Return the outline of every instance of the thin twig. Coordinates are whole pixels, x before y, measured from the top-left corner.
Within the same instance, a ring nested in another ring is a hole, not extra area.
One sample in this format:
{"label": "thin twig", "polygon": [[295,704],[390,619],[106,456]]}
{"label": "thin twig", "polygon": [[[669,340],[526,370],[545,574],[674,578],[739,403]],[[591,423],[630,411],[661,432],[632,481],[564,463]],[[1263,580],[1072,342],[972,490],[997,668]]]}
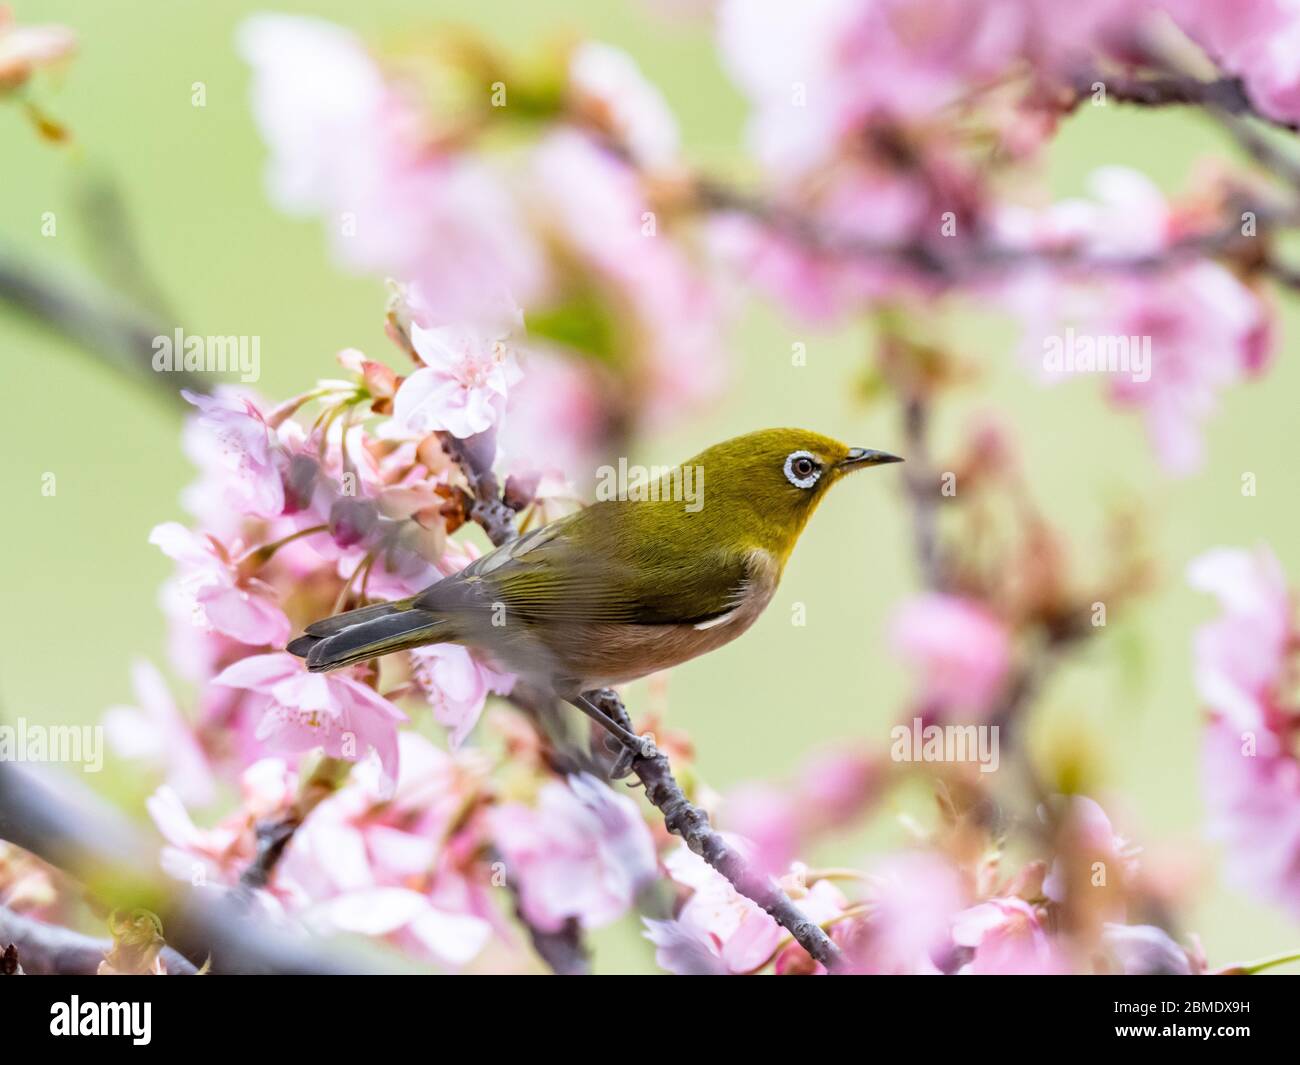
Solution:
{"label": "thin twig", "polygon": [[483,528],[494,546],[500,546],[518,535],[515,525],[516,512],[504,502],[497,479],[492,467],[495,456],[495,434],[491,431],[462,440],[447,432],[439,432],[439,436],[444,452],[458,464],[467,480],[473,498],[469,517]]}
{"label": "thin twig", "polygon": [[907,451],[904,484],[912,512],[917,563],[924,583],[933,590],[941,590],[945,585],[946,564],[940,548],[938,526],[939,485],[936,471],[932,468],[928,440],[928,411],[925,400],[919,394],[913,394],[904,403],[904,433]]}
{"label": "thin twig", "polygon": [[[707,813],[690,802],[673,774],[667,756],[658,750],[652,757],[636,756],[632,762],[632,771],[644,786],[647,798],[662,814],[669,831],[681,837],[690,849],[721,874],[739,893],[753,901],[785,928],[813,959],[833,970],[842,962],[840,951],[821,927],[805,915],[772,878],[754,871],[739,852],[733,848],[712,828]],[[634,731],[630,717],[618,695],[611,690],[601,690],[588,696],[610,717],[629,731]]]}
{"label": "thin twig", "polygon": [[171,334],[169,330],[110,295],[54,278],[0,248],[0,299],[35,320],[60,332],[84,349],[138,380],[144,380],[179,403],[183,403],[181,389],[204,392],[210,388],[204,377],[181,369],[155,373],[152,365],[156,337]]}
{"label": "thin twig", "polygon": [[557,975],[589,975],[591,971],[589,952],[582,938],[582,927],[575,917],[567,918],[560,928],[554,931],[541,929],[530,921],[524,911],[517,884],[512,881],[507,881],[514,901],[514,911],[517,918],[527,931],[536,953]]}

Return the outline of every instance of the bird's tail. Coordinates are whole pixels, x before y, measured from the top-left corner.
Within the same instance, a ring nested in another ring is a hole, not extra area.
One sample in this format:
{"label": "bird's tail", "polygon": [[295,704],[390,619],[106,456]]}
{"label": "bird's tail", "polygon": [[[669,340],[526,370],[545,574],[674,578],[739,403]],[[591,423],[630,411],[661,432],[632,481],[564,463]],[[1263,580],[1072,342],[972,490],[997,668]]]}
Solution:
{"label": "bird's tail", "polygon": [[309,672],[324,672],[397,651],[450,638],[445,618],[415,606],[412,598],[364,607],[332,616],[313,623],[306,628],[305,635],[291,642],[287,648],[289,652],[305,659]]}

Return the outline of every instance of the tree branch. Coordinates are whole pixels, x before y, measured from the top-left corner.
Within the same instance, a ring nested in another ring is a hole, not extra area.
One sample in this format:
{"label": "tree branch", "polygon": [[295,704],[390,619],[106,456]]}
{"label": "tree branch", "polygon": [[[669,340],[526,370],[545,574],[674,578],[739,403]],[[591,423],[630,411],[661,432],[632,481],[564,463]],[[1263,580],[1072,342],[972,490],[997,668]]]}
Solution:
{"label": "tree branch", "polygon": [[904,483],[912,513],[917,564],[924,584],[935,590],[942,590],[946,582],[946,565],[940,547],[938,529],[938,484],[935,470],[931,466],[928,438],[928,410],[925,400],[918,394],[912,394],[904,402],[904,432],[907,450]]}
{"label": "tree branch", "polygon": [[439,432],[438,436],[445,453],[459,465],[469,485],[473,499],[468,516],[483,528],[494,546],[499,546],[516,537],[515,512],[503,499],[492,465],[495,457],[495,432],[491,430],[462,440],[447,432]]}
{"label": "tree branch", "polygon": [[[663,815],[669,831],[681,837],[690,849],[728,880],[738,892],[753,901],[785,928],[813,959],[833,970],[842,960],[839,950],[821,927],[806,916],[772,878],[755,872],[739,853],[712,828],[707,814],[690,802],[673,775],[667,755],[658,751],[651,757],[635,756],[631,769],[644,786],[647,798]],[[617,693],[607,689],[589,695],[605,713],[629,731],[634,731],[630,717]]]}
{"label": "tree branch", "polygon": [[32,319],[61,333],[86,351],[97,356],[137,380],[144,381],[181,404],[181,388],[204,393],[210,387],[204,377],[181,370],[160,373],[153,371],[154,338],[167,332],[156,322],[106,294],[58,281],[0,247],[0,299]]}
{"label": "tree branch", "polygon": [[590,975],[590,959],[588,950],[583,940],[581,926],[576,918],[569,917],[559,930],[553,931],[540,929],[530,921],[524,912],[518,887],[511,879],[506,882],[512,895],[515,916],[527,931],[535,951],[542,960],[558,975]]}
{"label": "tree branch", "polygon": [[[18,963],[27,975],[96,975],[100,964],[114,947],[113,940],[106,938],[100,939],[59,926],[39,921],[0,905],[0,947],[11,945],[16,949]],[[164,947],[160,953],[167,975],[194,975],[198,970],[191,961],[170,947]]]}
{"label": "tree branch", "polygon": [[90,795],[74,799],[65,785],[57,793],[33,772],[15,763],[1,762],[0,767],[0,836],[87,883],[107,885],[160,916],[170,945],[196,966],[211,958],[214,973],[330,974],[386,971],[389,967],[374,958],[308,940],[259,916],[237,892],[208,888],[194,888],[144,872],[157,867],[157,848],[129,823]]}
{"label": "tree branch", "polygon": [[1075,85],[1080,102],[1092,95],[1094,84],[1101,83],[1107,96],[1121,102],[1156,108],[1168,106],[1201,106],[1239,116],[1254,118],[1289,132],[1300,131],[1298,123],[1273,118],[1259,111],[1250,99],[1242,81],[1239,77],[1225,76],[1210,80],[1203,80],[1193,75],[1167,69],[1147,76],[1109,75],[1094,72],[1077,78]]}

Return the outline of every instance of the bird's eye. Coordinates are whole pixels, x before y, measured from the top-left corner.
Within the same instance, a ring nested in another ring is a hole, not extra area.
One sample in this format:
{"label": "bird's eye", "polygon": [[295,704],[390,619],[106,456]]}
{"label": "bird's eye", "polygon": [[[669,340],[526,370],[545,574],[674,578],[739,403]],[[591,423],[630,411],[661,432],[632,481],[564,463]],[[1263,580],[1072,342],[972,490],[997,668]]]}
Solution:
{"label": "bird's eye", "polygon": [[784,472],[787,479],[795,486],[804,489],[810,488],[817,482],[821,472],[821,465],[811,453],[804,451],[796,451],[787,456],[784,466]]}

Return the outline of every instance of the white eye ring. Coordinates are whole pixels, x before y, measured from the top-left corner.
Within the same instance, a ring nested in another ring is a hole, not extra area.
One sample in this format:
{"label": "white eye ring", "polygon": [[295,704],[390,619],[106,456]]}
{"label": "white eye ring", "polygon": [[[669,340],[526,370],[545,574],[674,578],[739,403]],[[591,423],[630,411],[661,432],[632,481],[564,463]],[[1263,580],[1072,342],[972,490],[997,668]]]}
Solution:
{"label": "white eye ring", "polygon": [[[803,489],[811,488],[820,478],[822,471],[820,463],[814,455],[807,451],[800,450],[792,453],[785,459],[784,472],[787,480],[796,487]],[[802,478],[796,475],[794,471],[794,463],[801,459],[807,459],[811,461],[814,467],[813,472]]]}

